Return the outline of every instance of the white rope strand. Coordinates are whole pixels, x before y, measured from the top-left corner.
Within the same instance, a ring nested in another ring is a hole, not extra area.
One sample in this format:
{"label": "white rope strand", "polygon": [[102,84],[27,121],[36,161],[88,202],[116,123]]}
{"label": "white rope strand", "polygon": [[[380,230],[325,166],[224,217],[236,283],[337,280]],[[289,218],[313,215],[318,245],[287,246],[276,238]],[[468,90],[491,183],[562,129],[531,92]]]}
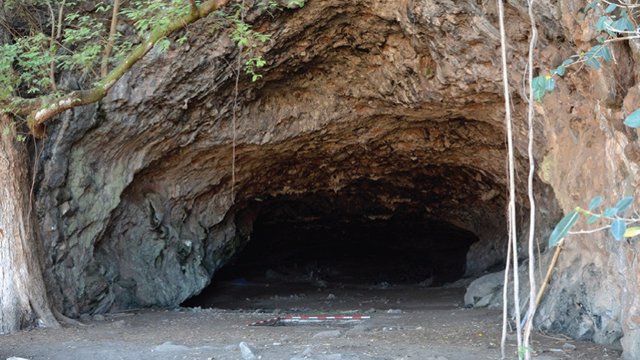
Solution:
{"label": "white rope strand", "polygon": [[[501,47],[502,67],[503,87],[505,106],[505,119],[507,134],[509,196],[508,215],[508,220],[509,240],[512,252],[513,270],[513,283],[514,303],[516,320],[518,349],[522,349],[522,336],[520,322],[519,285],[518,266],[517,233],[516,222],[515,185],[515,163],[511,108],[508,70],[507,63],[507,45],[504,21],[504,7],[503,0],[498,0],[498,6],[500,27]],[[506,302],[503,306],[509,306]],[[507,283],[503,284],[506,288]]]}
{"label": "white rope strand", "polygon": [[529,304],[526,321],[523,332],[523,347],[525,360],[531,360],[530,340],[533,321],[536,310],[536,295],[537,291],[535,273],[535,254],[534,250],[535,234],[536,206],[533,189],[533,182],[535,171],[535,161],[533,152],[534,138],[534,118],[533,81],[533,62],[538,34],[533,9],[533,4],[535,0],[528,0],[528,13],[531,25],[531,33],[529,46],[528,63],[528,112],[527,116],[528,124],[528,152],[529,162],[528,187],[528,194],[530,209],[528,248],[529,264]]}

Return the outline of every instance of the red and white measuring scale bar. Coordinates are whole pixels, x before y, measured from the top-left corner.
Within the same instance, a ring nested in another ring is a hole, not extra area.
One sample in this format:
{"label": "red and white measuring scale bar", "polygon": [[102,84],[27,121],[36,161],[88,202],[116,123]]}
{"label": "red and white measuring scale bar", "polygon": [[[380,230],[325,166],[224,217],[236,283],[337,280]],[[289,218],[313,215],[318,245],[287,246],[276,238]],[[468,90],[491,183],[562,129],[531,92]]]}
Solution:
{"label": "red and white measuring scale bar", "polygon": [[363,320],[370,319],[370,316],[294,316],[288,315],[290,316],[284,316],[280,318],[280,321],[287,322],[309,322],[328,321],[335,320],[340,321]]}
{"label": "red and white measuring scale bar", "polygon": [[281,323],[315,323],[329,321],[358,321],[370,319],[370,316],[304,316],[300,316],[286,315],[256,322],[248,325],[251,326],[275,326]]}

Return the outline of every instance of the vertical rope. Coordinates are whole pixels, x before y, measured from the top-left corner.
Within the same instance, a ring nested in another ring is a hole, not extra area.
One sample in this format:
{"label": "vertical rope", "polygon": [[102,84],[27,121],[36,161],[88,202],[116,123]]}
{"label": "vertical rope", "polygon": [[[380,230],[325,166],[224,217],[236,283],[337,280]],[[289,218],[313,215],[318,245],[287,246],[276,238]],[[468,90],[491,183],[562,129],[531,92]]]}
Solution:
{"label": "vertical rope", "polygon": [[535,234],[536,206],[533,189],[533,182],[535,171],[535,161],[533,152],[534,134],[534,110],[533,87],[533,59],[538,35],[533,10],[533,6],[534,0],[528,0],[528,13],[531,25],[531,33],[529,45],[528,64],[528,112],[527,116],[528,124],[528,152],[529,162],[528,187],[528,195],[530,207],[530,217],[528,245],[529,267],[529,305],[527,313],[528,315],[524,326],[523,341],[525,360],[531,360],[530,338],[532,326],[537,304],[536,301],[535,255],[534,248]]}
{"label": "vertical rope", "polygon": [[[512,251],[513,279],[514,305],[515,309],[518,350],[522,348],[522,342],[520,320],[519,287],[517,238],[515,193],[515,165],[511,108],[508,70],[507,63],[507,45],[504,21],[504,7],[503,0],[498,0],[501,46],[503,89],[503,93],[505,104],[505,120],[507,133],[508,167],[509,194],[508,217],[509,242]],[[508,276],[507,265],[505,269],[506,276]],[[506,281],[503,287],[507,287],[508,283]],[[506,301],[503,306],[509,306]]]}
{"label": "vertical rope", "polygon": [[501,360],[507,360],[506,351],[506,347],[508,319],[508,291],[509,275],[511,259],[511,243],[512,242],[508,241],[507,248],[507,254],[504,274],[503,287],[503,321],[502,325],[501,348]]}

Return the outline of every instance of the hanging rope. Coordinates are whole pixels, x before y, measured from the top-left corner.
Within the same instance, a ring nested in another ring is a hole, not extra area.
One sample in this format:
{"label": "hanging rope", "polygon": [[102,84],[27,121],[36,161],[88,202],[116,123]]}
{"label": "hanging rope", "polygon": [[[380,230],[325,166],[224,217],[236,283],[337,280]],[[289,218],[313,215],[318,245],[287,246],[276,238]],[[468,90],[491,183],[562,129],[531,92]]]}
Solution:
{"label": "hanging rope", "polygon": [[[508,207],[508,229],[509,245],[511,252],[513,271],[513,288],[518,350],[522,349],[522,335],[520,323],[521,316],[520,311],[519,288],[517,239],[515,192],[515,158],[514,153],[512,121],[508,70],[507,63],[507,44],[505,27],[504,22],[504,7],[503,0],[498,0],[501,46],[503,89],[503,93],[505,104],[505,119],[507,135],[508,167],[509,196]],[[508,303],[506,300],[503,305],[503,314],[505,314],[505,319],[503,319],[502,352],[502,358],[506,360],[506,355],[505,351],[506,345],[506,325],[505,325]],[[505,265],[505,281],[504,288],[506,292],[508,285],[508,273],[509,264]]]}
{"label": "hanging rope", "polygon": [[531,26],[531,32],[529,45],[528,64],[528,112],[527,116],[528,124],[528,155],[529,159],[528,190],[528,194],[530,209],[528,248],[529,264],[529,305],[525,324],[523,332],[523,347],[525,360],[531,360],[530,339],[533,321],[537,305],[536,300],[535,255],[534,249],[535,235],[536,206],[533,189],[533,182],[535,171],[535,161],[533,152],[534,138],[534,116],[533,83],[533,74],[534,68],[533,59],[538,35],[533,10],[533,6],[534,0],[528,0],[528,13]]}

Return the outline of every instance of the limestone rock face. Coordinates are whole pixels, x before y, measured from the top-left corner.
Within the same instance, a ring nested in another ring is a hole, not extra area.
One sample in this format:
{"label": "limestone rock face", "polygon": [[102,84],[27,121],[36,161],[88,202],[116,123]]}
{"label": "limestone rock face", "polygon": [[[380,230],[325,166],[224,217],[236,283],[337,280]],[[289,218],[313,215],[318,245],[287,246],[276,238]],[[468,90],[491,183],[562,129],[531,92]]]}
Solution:
{"label": "limestone rock face", "polygon": [[[268,63],[257,83],[241,75],[236,98],[234,85],[238,54],[228,32],[215,30],[216,18],[209,17],[189,28],[189,44],[150,54],[118,83],[103,102],[71,111],[50,127],[40,160],[36,199],[48,269],[45,275],[52,297],[65,314],[72,316],[143,306],[175,306],[204,289],[215,272],[250,240],[255,219],[283,202],[305,211],[275,213],[278,219],[304,220],[330,213],[354,221],[389,218],[398,214],[422,221],[444,222],[477,235],[466,256],[466,276],[474,276],[504,262],[506,231],[505,133],[496,9],[493,1],[409,0],[309,0],[304,8],[268,14],[255,3],[246,16],[255,28],[273,35],[260,51]],[[561,82],[559,91],[537,106],[536,159],[539,165],[535,189],[539,203],[540,246],[563,211],[585,203],[595,193],[615,196],[636,191],[638,150],[637,132],[622,127],[621,120],[639,96],[635,82],[635,48],[619,44],[615,51],[619,64],[598,72],[581,71]],[[636,243],[616,243],[605,237],[570,239],[550,291],[541,309],[540,326],[603,343],[622,339],[627,354],[640,354],[640,273]],[[539,46],[541,70],[552,67],[568,55],[588,45],[587,27],[581,27],[580,1],[541,2],[536,11],[542,32]],[[526,180],[526,142],[523,101],[520,92],[529,30],[523,1],[511,1],[507,7],[519,184]],[[521,191],[517,207],[527,209],[526,192]],[[582,304],[579,318],[564,311]],[[605,283],[609,292],[596,290]]]}

